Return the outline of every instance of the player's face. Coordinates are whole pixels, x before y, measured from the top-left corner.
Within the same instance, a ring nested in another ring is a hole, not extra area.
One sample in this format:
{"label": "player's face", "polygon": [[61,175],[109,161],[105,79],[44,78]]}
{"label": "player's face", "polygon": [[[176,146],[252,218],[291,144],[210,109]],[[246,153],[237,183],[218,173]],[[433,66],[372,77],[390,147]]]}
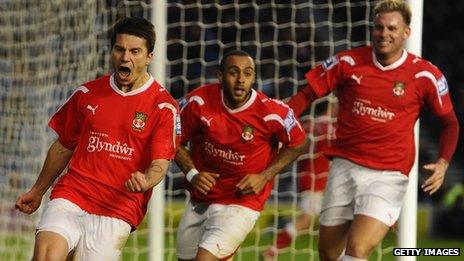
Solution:
{"label": "player's face", "polygon": [[399,12],[395,11],[395,12],[380,13],[374,18],[373,39],[373,46],[378,59],[379,59],[390,64],[394,62],[401,57],[404,48],[405,42],[408,38],[410,34],[410,27],[405,22],[402,16]]}
{"label": "player's face", "polygon": [[148,53],[145,39],[133,35],[125,34],[118,34],[111,53],[112,62],[115,72],[115,78],[117,85],[121,88],[126,87],[130,90],[140,87],[145,83],[148,78],[147,67],[153,57],[153,53]]}
{"label": "player's face", "polygon": [[227,106],[233,109],[237,108],[245,104],[248,100],[251,94],[252,86],[255,81],[255,67],[252,58],[248,56],[235,56],[233,55],[226,58],[224,72],[218,71],[218,79],[222,84],[223,88],[224,100]]}

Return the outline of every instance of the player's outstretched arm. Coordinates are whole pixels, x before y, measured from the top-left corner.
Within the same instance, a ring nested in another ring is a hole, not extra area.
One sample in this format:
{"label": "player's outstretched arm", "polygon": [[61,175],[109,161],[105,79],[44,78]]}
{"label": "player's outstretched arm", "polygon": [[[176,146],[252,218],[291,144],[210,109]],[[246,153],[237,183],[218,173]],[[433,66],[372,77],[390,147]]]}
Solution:
{"label": "player's outstretched arm", "polygon": [[195,167],[192,159],[190,155],[190,151],[184,146],[181,145],[179,148],[175,157],[175,160],[179,167],[186,175],[187,180],[191,183],[194,189],[198,190],[201,194],[206,195],[216,183],[216,179],[220,176],[216,173],[206,172],[199,172]]}
{"label": "player's outstretched arm", "polygon": [[65,148],[57,139],[50,147],[41,171],[35,183],[29,191],[21,195],[16,201],[15,208],[25,213],[30,214],[36,211],[39,207],[43,196],[48,189],[65,168],[71,158],[73,151]]}
{"label": "player's outstretched arm", "polygon": [[431,174],[422,185],[424,192],[431,194],[435,193],[441,186],[443,184],[448,164],[453,155],[456,148],[459,136],[459,123],[453,110],[451,112],[445,115],[439,117],[440,121],[442,125],[442,130],[440,136],[440,158],[436,163],[424,165],[424,169],[425,169],[431,172]]}
{"label": "player's outstretched arm", "polygon": [[295,95],[291,96],[289,100],[286,102],[288,106],[292,109],[297,117],[301,116],[301,115],[310,105],[313,101],[317,99],[317,96],[310,85],[306,85],[302,90],[298,91]]}
{"label": "player's outstretched arm", "polygon": [[258,174],[249,174],[242,179],[236,186],[237,190],[243,195],[254,194],[259,194],[266,184],[268,182],[272,181],[277,174],[289,164],[298,158],[302,154],[309,149],[309,143],[310,142],[306,141],[301,144],[295,147],[291,148],[283,148],[274,160],[262,173]]}
{"label": "player's outstretched arm", "polygon": [[132,173],[130,178],[125,182],[125,186],[128,191],[136,193],[144,192],[152,188],[158,184],[165,176],[169,168],[170,160],[164,159],[154,159],[151,163],[149,168],[143,173],[139,171]]}

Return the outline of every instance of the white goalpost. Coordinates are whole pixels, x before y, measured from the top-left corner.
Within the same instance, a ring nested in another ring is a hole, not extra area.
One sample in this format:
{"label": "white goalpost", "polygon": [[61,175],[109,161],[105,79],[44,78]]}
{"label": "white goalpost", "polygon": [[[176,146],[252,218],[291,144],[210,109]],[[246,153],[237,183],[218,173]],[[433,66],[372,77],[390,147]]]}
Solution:
{"label": "white goalpost", "polygon": [[[165,183],[163,179],[153,190],[152,198],[149,205],[149,227],[151,231],[149,234],[149,260],[164,260],[164,247],[165,243],[164,236],[164,212],[159,210],[165,210],[165,195],[164,191]],[[161,61],[165,61],[167,56],[166,53],[167,49],[166,42],[167,29],[166,24],[167,19],[166,12],[166,0],[158,0],[153,3],[153,9],[151,13],[151,20],[155,27],[156,31],[156,41],[154,53],[155,53],[155,61]],[[164,63],[157,63],[155,62],[151,68],[151,71],[157,81],[165,86],[166,78],[166,67]]]}
{"label": "white goalpost", "polygon": [[[407,191],[405,197],[404,204],[401,210],[401,214],[398,222],[399,224],[398,246],[405,248],[415,248],[417,245],[417,211],[418,177],[419,137],[419,128],[420,124],[418,119],[414,127],[415,137],[415,142],[416,146],[415,151],[416,155],[413,167],[409,175],[409,182]],[[423,9],[423,0],[407,0],[411,7],[413,16],[412,17],[411,26],[412,32],[406,46],[408,51],[420,56],[422,52],[422,31]],[[416,256],[403,256],[398,258],[398,260],[405,261],[412,261],[416,260]]]}
{"label": "white goalpost", "polygon": [[[369,44],[374,0],[264,0],[250,1],[228,0],[215,1],[159,0],[62,0],[40,1],[7,0],[0,2],[0,252],[0,260],[28,260],[32,255],[35,225],[42,211],[30,216],[20,214],[14,210],[14,202],[18,196],[33,184],[40,170],[48,148],[54,138],[53,133],[46,127],[51,115],[81,83],[94,79],[110,70],[108,29],[119,18],[130,16],[145,17],[154,23],[157,35],[154,60],[149,69],[157,80],[166,87],[177,100],[193,89],[207,83],[215,81],[215,71],[223,54],[231,49],[243,49],[255,58],[257,70],[257,89],[274,98],[287,99],[305,85],[304,73],[328,57],[342,50]],[[146,219],[130,237],[124,249],[123,260],[176,260],[175,243],[178,222],[183,212],[186,196],[182,186],[183,175],[174,163],[164,182],[154,190]],[[300,212],[298,208],[299,192],[297,188],[296,164],[280,174],[270,199],[257,224],[237,253],[234,260],[258,260],[261,253],[274,242],[285,221],[294,221]],[[417,162],[412,173],[405,206],[402,211],[398,241],[399,247],[415,247],[417,195]],[[314,221],[310,228],[302,232],[295,242],[278,253],[280,260],[317,260],[318,223]],[[413,9],[412,36],[407,49],[420,55],[422,8],[422,0],[409,0]],[[303,114],[302,121],[316,121],[315,104],[337,102],[330,97],[319,100]],[[391,245],[377,249],[378,259],[391,251]],[[312,158],[318,155],[312,148],[303,158]],[[316,141],[324,137],[309,135],[310,139]]]}

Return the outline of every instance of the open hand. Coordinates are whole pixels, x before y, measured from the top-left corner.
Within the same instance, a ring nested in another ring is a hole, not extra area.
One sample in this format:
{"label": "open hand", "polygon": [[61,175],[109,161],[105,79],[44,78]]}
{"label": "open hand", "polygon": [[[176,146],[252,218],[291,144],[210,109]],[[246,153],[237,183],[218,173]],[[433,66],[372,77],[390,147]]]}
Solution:
{"label": "open hand", "polygon": [[448,163],[447,161],[443,159],[439,159],[436,163],[424,165],[423,168],[431,172],[432,173],[425,181],[421,186],[424,192],[428,193],[431,195],[437,191],[441,186],[443,184],[447,168],[448,168]]}

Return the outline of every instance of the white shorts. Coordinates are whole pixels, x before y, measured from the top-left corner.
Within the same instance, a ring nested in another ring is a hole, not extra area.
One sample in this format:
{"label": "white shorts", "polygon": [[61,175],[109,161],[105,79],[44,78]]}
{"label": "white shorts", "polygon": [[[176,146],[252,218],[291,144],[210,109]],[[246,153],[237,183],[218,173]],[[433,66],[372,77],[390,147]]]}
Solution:
{"label": "white shorts", "polygon": [[324,194],[320,219],[321,224],[327,226],[335,226],[353,220],[354,215],[364,215],[372,217],[379,220],[388,226],[392,226],[398,219],[407,187],[408,183],[408,177],[398,171],[384,171],[367,168],[341,158],[335,158],[332,163],[329,174],[328,181]]}
{"label": "white shorts", "polygon": [[197,253],[199,247],[207,250],[218,258],[224,258],[233,255],[243,241],[254,226],[259,216],[259,212],[239,205],[232,205],[210,204],[212,205],[201,204],[189,201],[186,207],[178,228],[177,237],[177,257],[181,259],[194,259]]}
{"label": "white shorts", "polygon": [[126,222],[116,218],[109,217],[90,214],[84,211],[77,205],[65,199],[59,198],[50,201],[37,227],[36,233],[47,231],[57,233],[63,236],[66,240],[68,244],[68,253],[75,249],[74,260],[117,260],[121,257],[121,252],[129,236],[132,227]]}
{"label": "white shorts", "polygon": [[321,191],[305,191],[301,193],[300,204],[300,209],[305,213],[311,215],[316,215],[320,214],[321,210],[322,200],[323,196],[323,192]]}

